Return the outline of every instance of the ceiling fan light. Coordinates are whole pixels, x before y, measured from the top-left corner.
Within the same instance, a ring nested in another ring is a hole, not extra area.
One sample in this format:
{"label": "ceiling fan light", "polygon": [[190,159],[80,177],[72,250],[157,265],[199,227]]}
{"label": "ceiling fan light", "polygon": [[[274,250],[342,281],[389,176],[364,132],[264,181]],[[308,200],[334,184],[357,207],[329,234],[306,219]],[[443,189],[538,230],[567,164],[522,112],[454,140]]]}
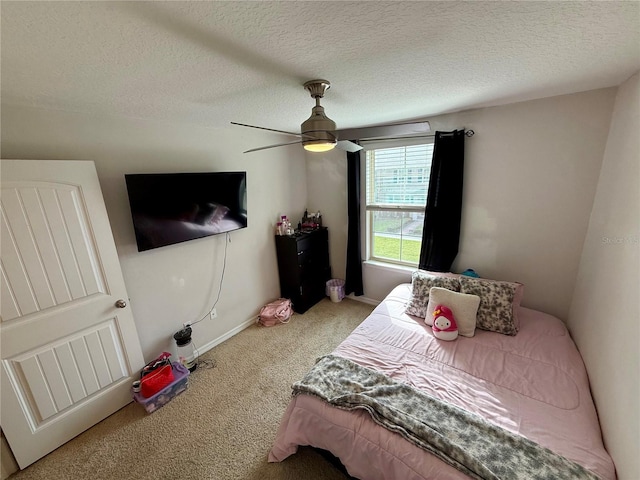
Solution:
{"label": "ceiling fan light", "polygon": [[336,145],[336,141],[331,142],[326,140],[316,140],[314,141],[307,141],[303,142],[303,148],[308,151],[317,153],[321,152],[325,152],[333,149]]}

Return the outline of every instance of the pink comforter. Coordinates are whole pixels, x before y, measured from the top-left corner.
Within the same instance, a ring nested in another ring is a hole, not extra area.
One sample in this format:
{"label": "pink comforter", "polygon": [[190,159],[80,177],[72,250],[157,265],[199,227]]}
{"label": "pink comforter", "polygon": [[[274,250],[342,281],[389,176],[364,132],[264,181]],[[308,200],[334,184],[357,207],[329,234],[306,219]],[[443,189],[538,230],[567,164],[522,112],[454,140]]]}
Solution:
{"label": "pink comforter", "polygon": [[[423,320],[403,313],[410,294],[410,285],[404,284],[395,288],[372,313],[334,352],[366,367],[373,368],[436,397],[479,415],[510,431],[526,437],[582,465],[604,479],[615,479],[615,471],[612,460],[603,447],[599,425],[582,359],[562,322],[555,317],[526,308],[519,309],[520,332],[514,337],[478,330],[473,338],[460,337],[451,343],[437,340]],[[281,461],[296,452],[299,445],[309,445],[330,451],[341,460],[351,475],[364,480],[403,480],[435,478],[465,479],[465,475],[425,451],[378,425],[364,411],[350,412],[331,407],[315,397],[300,395],[293,398],[284,416],[269,456],[271,462]]]}

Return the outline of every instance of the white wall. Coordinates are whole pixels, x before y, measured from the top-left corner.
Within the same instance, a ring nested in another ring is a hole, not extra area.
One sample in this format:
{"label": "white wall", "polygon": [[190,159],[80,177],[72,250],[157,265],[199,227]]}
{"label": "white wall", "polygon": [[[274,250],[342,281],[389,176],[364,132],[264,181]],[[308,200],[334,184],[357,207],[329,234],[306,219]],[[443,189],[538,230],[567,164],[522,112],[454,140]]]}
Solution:
{"label": "white wall", "polygon": [[248,228],[230,234],[226,271],[220,300],[217,306],[218,318],[194,325],[194,341],[199,347],[214,341],[253,318],[265,302],[279,296],[278,275],[272,226],[281,212],[295,218],[300,217],[306,202],[306,164],[301,148],[294,146],[243,155],[242,151],[250,147],[276,143],[282,139],[279,135],[233,127],[221,130],[186,124],[176,125],[129,118],[85,115],[2,105],[2,157],[28,159],[92,159],[96,165],[145,359],[150,360],[162,351],[175,348],[171,335],[181,328],[183,322],[197,320],[207,311],[218,290],[224,256],[225,236],[220,235],[141,253],[137,252],[124,180],[124,173],[149,172],[221,171],[246,171],[248,184]]}
{"label": "white wall", "polygon": [[464,200],[460,252],[453,267],[459,271],[472,267],[482,275],[491,278],[520,281],[526,285],[523,304],[556,315],[563,320],[567,318],[578,268],[581,247],[587,228],[609,128],[616,89],[605,89],[473,111],[462,115],[447,116],[442,123],[451,127],[463,125],[476,131],[477,135],[468,140],[466,154]]}
{"label": "white wall", "polygon": [[328,227],[329,237],[329,251],[333,277],[344,279],[346,268],[347,222],[347,191],[346,187],[347,175],[347,167],[346,152],[335,149],[329,152],[319,153],[307,153],[307,190],[308,198],[307,205],[310,211],[321,211],[324,226]]}
{"label": "white wall", "polygon": [[[598,90],[428,118],[433,130],[474,129],[476,136],[466,139],[463,212],[460,250],[453,267],[454,272],[473,268],[484,277],[523,282],[525,287],[524,305],[546,311],[563,319],[567,318],[579,262],[582,243],[586,232],[607,137],[616,89]],[[410,281],[410,270],[387,272],[374,265],[364,265],[365,296],[379,301],[400,281]],[[345,202],[345,175],[315,188],[309,185],[309,197],[317,207],[326,212],[338,202]],[[346,226],[345,238],[332,238],[334,244],[346,244]],[[310,176],[314,168],[323,173],[323,167],[316,167],[308,160]],[[342,270],[334,272],[334,276],[344,275],[344,268],[341,264]]]}
{"label": "white wall", "polygon": [[601,422],[605,444],[615,463],[620,480],[640,478],[640,461],[638,457],[640,441],[640,382],[638,376],[640,369],[640,304],[639,300],[640,270],[640,139],[640,72],[620,86],[616,99],[611,126],[588,230],[584,243],[576,286],[568,322],[571,333],[581,352],[589,374],[593,394]]}

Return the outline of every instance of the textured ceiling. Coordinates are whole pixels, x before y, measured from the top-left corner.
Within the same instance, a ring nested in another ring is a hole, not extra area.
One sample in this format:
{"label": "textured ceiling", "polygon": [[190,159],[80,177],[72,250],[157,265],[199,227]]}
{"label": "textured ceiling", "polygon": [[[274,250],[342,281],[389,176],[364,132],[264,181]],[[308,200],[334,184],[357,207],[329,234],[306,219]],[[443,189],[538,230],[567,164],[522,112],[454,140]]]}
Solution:
{"label": "textured ceiling", "polygon": [[380,1],[336,2],[59,2],[1,1],[1,94],[3,103],[195,123],[218,128],[234,121],[296,131],[309,115],[313,102],[301,84],[310,79],[325,78],[333,84],[322,102],[328,115],[342,128],[426,118],[436,114],[618,85],[640,69],[640,2],[484,2],[384,2]]}

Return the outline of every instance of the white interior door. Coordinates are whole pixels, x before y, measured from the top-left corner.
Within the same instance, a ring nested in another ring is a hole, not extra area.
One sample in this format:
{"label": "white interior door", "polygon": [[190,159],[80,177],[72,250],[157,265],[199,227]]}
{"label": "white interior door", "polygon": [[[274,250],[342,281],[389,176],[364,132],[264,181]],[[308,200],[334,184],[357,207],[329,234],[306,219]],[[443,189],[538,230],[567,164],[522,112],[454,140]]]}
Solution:
{"label": "white interior door", "polygon": [[94,164],[86,161],[52,161],[0,160],[1,196],[1,308],[1,409],[0,424],[20,467],[24,468],[130,402],[131,379],[145,364],[130,308],[126,304],[128,299]]}

